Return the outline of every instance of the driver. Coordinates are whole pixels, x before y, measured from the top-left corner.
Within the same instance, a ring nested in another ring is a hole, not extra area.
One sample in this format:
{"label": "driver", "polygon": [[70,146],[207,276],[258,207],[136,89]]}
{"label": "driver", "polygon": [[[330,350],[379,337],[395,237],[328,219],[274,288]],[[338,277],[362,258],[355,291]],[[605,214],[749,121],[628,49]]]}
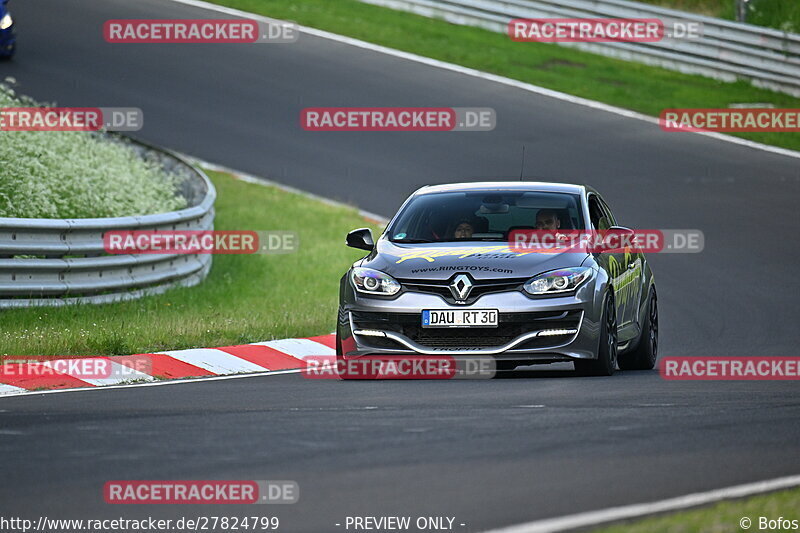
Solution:
{"label": "driver", "polygon": [[560,219],[554,210],[546,209],[542,209],[537,212],[535,226],[537,230],[558,230],[561,225]]}
{"label": "driver", "polygon": [[556,240],[556,249],[561,250],[570,246],[569,239],[565,234],[559,231],[561,225],[561,221],[556,211],[549,209],[542,209],[537,212],[535,228],[539,231],[553,232]]}

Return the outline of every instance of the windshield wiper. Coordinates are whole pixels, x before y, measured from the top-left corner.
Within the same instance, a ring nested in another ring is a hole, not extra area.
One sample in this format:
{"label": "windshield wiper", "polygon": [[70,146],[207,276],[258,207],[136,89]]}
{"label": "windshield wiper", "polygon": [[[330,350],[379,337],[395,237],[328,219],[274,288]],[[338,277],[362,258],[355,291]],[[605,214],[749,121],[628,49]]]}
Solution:
{"label": "windshield wiper", "polygon": [[398,239],[390,240],[390,242],[395,243],[409,244],[414,243],[428,243],[439,242],[426,239],[408,238],[403,239]]}

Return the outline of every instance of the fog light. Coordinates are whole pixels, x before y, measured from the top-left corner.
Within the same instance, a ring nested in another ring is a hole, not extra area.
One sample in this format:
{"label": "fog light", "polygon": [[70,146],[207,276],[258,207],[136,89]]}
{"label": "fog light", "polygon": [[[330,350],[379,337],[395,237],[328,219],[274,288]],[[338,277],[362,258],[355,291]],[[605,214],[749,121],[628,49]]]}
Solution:
{"label": "fog light", "polygon": [[366,336],[381,337],[386,337],[385,332],[377,330],[370,330],[367,329],[363,330],[356,330],[352,332],[356,335]]}

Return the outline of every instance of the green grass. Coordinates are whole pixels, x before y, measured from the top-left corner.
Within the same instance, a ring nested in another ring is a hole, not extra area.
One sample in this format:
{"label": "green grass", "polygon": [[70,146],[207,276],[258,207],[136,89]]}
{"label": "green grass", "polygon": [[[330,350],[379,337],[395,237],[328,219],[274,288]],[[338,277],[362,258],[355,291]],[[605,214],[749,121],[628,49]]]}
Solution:
{"label": "green grass", "polygon": [[754,0],[752,12],[748,13],[747,22],[754,24],[773,27],[785,31],[796,33],[800,33],[800,3],[795,0]]}
{"label": "green grass", "polygon": [[[800,2],[793,0],[751,0],[746,20],[748,23],[796,33],[800,32]],[[731,20],[735,20],[735,13],[734,0],[637,0],[646,3]]]}
{"label": "green grass", "polygon": [[[158,162],[144,160],[129,146],[86,132],[10,131],[0,130],[0,217],[31,218],[86,218],[140,215],[172,211],[186,207],[186,200],[176,194],[180,178],[163,172]],[[0,83],[0,107],[33,107],[41,105],[28,98],[16,95],[9,86]]]}
{"label": "green grass", "polygon": [[643,3],[695,13],[703,15],[732,20],[735,18],[735,11],[734,0],[635,0]]}
{"label": "green grass", "polygon": [[[348,0],[211,0],[215,3],[298,23],[390,47],[508,77],[552,89],[656,116],[665,108],[726,108],[732,103],[771,103],[780,108],[800,108],[800,99],[755,87],[746,81],[727,83],[699,76],[693,76],[604,57],[550,44],[513,42],[505,35],[477,28],[453,25],[446,22]],[[766,132],[736,134],[747,139],[793,149],[800,149],[800,134]]]}
{"label": "green grass", "polygon": [[[751,520],[749,531],[767,531],[767,529],[759,529],[759,516],[774,520],[780,517],[800,520],[800,489],[792,489],[740,500],[727,501],[710,506],[684,512],[668,514],[638,521],[628,522],[593,530],[598,533],[741,533],[740,521],[744,516]],[[789,531],[789,529],[773,529],[773,531]]]}
{"label": "green grass", "polygon": [[95,306],[84,305],[59,308],[37,308],[3,311],[0,315],[0,356],[39,355],[96,355],[129,354],[195,347],[209,347],[329,333],[335,329],[339,280],[352,262],[363,254],[344,245],[345,234],[352,229],[371,225],[352,208],[330,206],[297,194],[236,180],[229,175],[208,172],[218,190],[215,230],[290,230],[299,232],[300,248],[298,253],[282,255],[215,255],[209,277],[197,287],[175,289],[161,295],[128,302]]}

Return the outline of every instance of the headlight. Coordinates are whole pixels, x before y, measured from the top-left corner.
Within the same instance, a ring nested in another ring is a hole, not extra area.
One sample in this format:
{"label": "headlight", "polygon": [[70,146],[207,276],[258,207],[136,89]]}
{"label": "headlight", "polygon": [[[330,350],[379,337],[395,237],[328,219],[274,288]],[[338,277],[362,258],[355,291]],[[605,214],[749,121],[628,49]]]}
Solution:
{"label": "headlight", "polygon": [[0,19],[0,29],[4,30],[7,29],[12,26],[13,22],[12,17],[9,15],[11,14],[7,14],[1,18]]}
{"label": "headlight", "polygon": [[592,269],[588,267],[576,267],[552,271],[537,275],[524,284],[525,291],[533,295],[542,295],[564,293],[573,291],[591,276]]}
{"label": "headlight", "polygon": [[354,267],[351,272],[351,280],[357,291],[361,293],[386,296],[390,296],[395,294],[400,290],[401,286],[396,280],[387,274],[373,269],[358,267]]}

